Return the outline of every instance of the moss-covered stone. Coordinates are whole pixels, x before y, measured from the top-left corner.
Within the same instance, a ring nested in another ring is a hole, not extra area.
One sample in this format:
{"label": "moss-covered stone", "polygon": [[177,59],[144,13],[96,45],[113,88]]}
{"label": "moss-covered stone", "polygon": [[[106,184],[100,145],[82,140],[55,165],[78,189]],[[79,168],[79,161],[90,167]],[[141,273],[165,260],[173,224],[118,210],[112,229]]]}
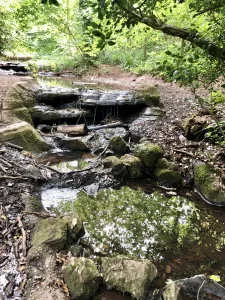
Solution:
{"label": "moss-covered stone", "polygon": [[25,80],[27,81],[23,81],[15,83],[9,90],[4,100],[3,101],[3,110],[8,110],[17,108],[26,107],[28,108],[34,106],[36,102],[36,82],[33,80]]}
{"label": "moss-covered stone", "polygon": [[203,163],[197,163],[194,168],[194,183],[195,187],[200,194],[205,198],[205,200],[213,204],[220,205],[225,205],[225,187],[221,179],[217,174],[213,167]]}
{"label": "moss-covered stone", "polygon": [[153,85],[148,86],[148,85],[144,86],[141,86],[139,90],[136,95],[136,104],[139,105],[155,106],[159,106],[160,104],[160,95],[157,87]]}
{"label": "moss-covered stone", "polygon": [[112,173],[117,176],[125,176],[127,175],[127,171],[125,166],[124,166],[122,161],[118,158],[115,156],[109,156],[103,160],[103,164],[105,168],[110,168],[112,169]]}
{"label": "moss-covered stone", "polygon": [[172,170],[168,169],[160,168],[156,168],[154,171],[153,175],[157,178],[157,182],[158,181],[160,185],[167,187],[176,187],[180,184],[181,178],[181,174],[177,171]]}
{"label": "moss-covered stone", "polygon": [[22,196],[21,194],[21,199],[23,203],[25,206],[25,210],[31,212],[40,212],[44,209],[43,208],[41,200],[28,194],[27,196],[27,194],[23,194]]}
{"label": "moss-covered stone", "polygon": [[134,178],[140,178],[142,175],[142,167],[140,159],[138,157],[128,154],[127,154],[123,156],[122,155],[121,159],[123,163],[126,167],[128,172],[129,177]]}
{"label": "moss-covered stone", "polygon": [[163,149],[159,146],[158,145],[147,142],[143,142],[145,143],[138,144],[135,149],[134,152],[135,155],[140,158],[141,161],[144,166],[148,168],[153,169],[155,166],[158,160],[162,157],[164,153]]}
{"label": "moss-covered stone", "polygon": [[24,148],[25,150],[33,152],[38,152],[47,151],[52,147],[44,141],[44,140],[34,128],[29,124],[23,121],[22,121],[20,122],[19,122],[4,126],[4,127],[0,128],[0,141],[5,142],[10,142],[20,146]]}
{"label": "moss-covered stone", "polygon": [[68,224],[68,220],[64,218],[55,218],[51,217],[49,218],[40,220],[36,225],[34,231],[34,235],[32,241],[32,247],[41,246],[48,246],[53,249],[56,250],[60,250],[64,248],[66,244],[67,238]]}
{"label": "moss-covered stone", "polygon": [[213,122],[210,116],[208,115],[200,116],[195,114],[185,119],[181,122],[181,126],[182,126],[186,136],[190,139],[202,138],[203,137],[205,133],[204,129]]}
{"label": "moss-covered stone", "polygon": [[85,300],[91,299],[93,295],[94,296],[98,289],[102,280],[102,278],[94,262],[90,259],[85,258],[81,257],[82,258],[72,258],[63,268],[63,272],[64,280],[68,287],[72,297],[72,299]]}
{"label": "moss-covered stone", "polygon": [[32,248],[38,248],[36,247],[44,248],[47,246],[55,250],[60,250],[64,248],[75,241],[76,241],[78,236],[80,237],[84,234],[82,221],[80,218],[76,217],[65,216],[62,218],[56,218],[50,217],[46,219],[39,220],[35,226],[33,239],[32,240]]}
{"label": "moss-covered stone", "polygon": [[131,294],[135,298],[140,300],[145,299],[148,289],[150,284],[157,274],[157,270],[155,266],[148,260],[132,260],[131,258],[123,256],[118,256],[110,258],[108,257],[102,258],[102,270],[103,278],[106,284],[122,292],[127,292]]}
{"label": "moss-covered stone", "polygon": [[118,136],[115,136],[111,138],[109,144],[113,152],[118,153],[125,153],[127,150],[127,145],[125,141],[122,137]]}

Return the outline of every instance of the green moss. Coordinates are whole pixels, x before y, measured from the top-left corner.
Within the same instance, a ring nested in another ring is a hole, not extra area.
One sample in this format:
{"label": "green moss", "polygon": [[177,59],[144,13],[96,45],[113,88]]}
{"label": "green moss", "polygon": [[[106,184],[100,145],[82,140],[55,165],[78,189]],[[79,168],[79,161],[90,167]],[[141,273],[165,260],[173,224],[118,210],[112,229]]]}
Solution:
{"label": "green moss", "polygon": [[166,187],[174,187],[178,186],[181,180],[181,175],[179,172],[172,170],[168,169],[156,168],[154,171],[153,175],[156,177],[159,183],[160,184]]}
{"label": "green moss", "polygon": [[103,160],[103,164],[105,168],[110,168],[112,169],[112,173],[116,176],[122,176],[122,177],[127,175],[127,171],[125,166],[124,166],[122,161],[118,158],[115,156],[109,156]]}
{"label": "green moss", "polygon": [[17,108],[26,107],[28,108],[34,106],[36,102],[36,98],[35,83],[32,79],[31,81],[22,81],[14,84],[9,90],[3,102],[3,109],[13,109]]}
{"label": "green moss", "polygon": [[159,99],[160,101],[160,95],[157,87],[153,85],[151,86],[146,86],[142,87],[142,90],[137,93],[136,98],[136,104],[144,104],[148,106],[159,106],[160,104]]}
{"label": "green moss", "polygon": [[134,152],[137,157],[139,157],[143,165],[148,168],[152,169],[160,158],[162,157],[164,153],[163,149],[159,146],[158,145],[147,142],[143,142],[145,143],[138,144],[135,149]]}
{"label": "green moss", "polygon": [[112,150],[116,153],[125,153],[127,149],[127,145],[125,141],[122,137],[118,136],[115,136],[111,138],[109,144]]}
{"label": "green moss", "polygon": [[25,122],[19,122],[7,126],[1,130],[0,131],[0,140],[2,141],[6,141],[11,142],[24,148],[25,150],[33,152],[38,152],[47,151],[51,148],[38,133],[31,125]]}
{"label": "green moss", "polygon": [[123,163],[126,167],[127,168],[129,177],[134,178],[140,178],[142,175],[142,167],[141,162],[139,158],[129,154],[127,154],[123,156],[122,155],[121,159]]}
{"label": "green moss", "polygon": [[30,114],[28,109],[25,107],[21,107],[23,108],[19,108],[12,110],[12,114],[20,120],[26,121],[28,123],[32,125],[33,125],[33,122]]}
{"label": "green moss", "polygon": [[221,184],[221,180],[214,169],[210,166],[206,164],[197,164],[194,168],[194,183],[196,188],[205,198],[207,200],[212,203],[225,205],[225,186]]}
{"label": "green moss", "polygon": [[67,234],[68,224],[67,219],[63,218],[59,219],[60,218],[55,218],[52,217],[38,221],[35,226],[34,235],[32,241],[32,247],[44,246],[48,246],[55,250],[60,250],[64,248],[67,240]]}
{"label": "green moss", "polygon": [[100,285],[102,278],[96,267],[95,263],[90,259],[84,258],[74,258],[69,261],[69,263],[64,266],[63,271],[64,280],[68,287],[70,292],[73,299],[88,300],[96,293]]}

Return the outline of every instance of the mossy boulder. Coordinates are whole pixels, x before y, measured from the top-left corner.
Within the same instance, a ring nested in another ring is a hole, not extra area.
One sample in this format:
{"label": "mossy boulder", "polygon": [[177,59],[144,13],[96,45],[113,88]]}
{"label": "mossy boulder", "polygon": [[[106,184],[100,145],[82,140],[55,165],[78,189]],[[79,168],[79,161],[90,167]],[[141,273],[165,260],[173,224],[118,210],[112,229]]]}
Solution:
{"label": "mossy boulder", "polygon": [[64,280],[68,287],[71,295],[72,299],[85,300],[91,299],[96,293],[100,285],[102,278],[95,264],[91,259],[81,257],[79,258],[71,258],[67,264],[63,268],[63,274]]}
{"label": "mossy boulder", "polygon": [[144,166],[148,168],[153,169],[155,166],[158,160],[162,157],[164,153],[163,149],[159,146],[158,145],[147,142],[144,142],[137,145],[134,150],[134,154],[139,158]]}
{"label": "mossy boulder", "polygon": [[119,136],[115,136],[110,139],[109,145],[113,152],[118,153],[124,153],[126,152],[128,147],[127,146],[126,142],[125,141],[122,137]]}
{"label": "mossy boulder", "polygon": [[177,171],[172,170],[168,169],[155,168],[153,175],[156,177],[159,184],[165,187],[176,187],[180,184],[181,180],[181,174]]}
{"label": "mossy boulder", "polygon": [[105,168],[110,168],[112,169],[112,173],[116,176],[125,176],[127,175],[127,171],[126,168],[121,160],[115,156],[109,156],[103,160],[103,164]]}
{"label": "mossy boulder", "polygon": [[29,108],[35,105],[36,101],[36,93],[37,85],[35,81],[36,80],[27,80],[25,81],[17,82],[9,89],[3,102],[3,110],[11,110],[17,108],[25,107]]}
{"label": "mossy boulder", "polygon": [[140,300],[145,299],[149,287],[152,281],[157,275],[157,270],[155,266],[148,260],[134,260],[128,257],[124,256],[117,256],[112,258],[106,257],[102,258],[102,271],[104,282],[109,286],[114,288],[119,291],[123,292],[127,292],[131,294],[135,298]]}
{"label": "mossy boulder", "polygon": [[82,137],[77,137],[73,138],[67,137],[63,137],[65,138],[60,138],[57,143],[60,148],[69,150],[78,151],[89,151],[90,149],[87,144],[87,139]]}
{"label": "mossy boulder", "polygon": [[5,142],[10,142],[19,146],[23,147],[25,150],[33,152],[38,152],[47,151],[51,149],[51,146],[44,141],[44,140],[36,130],[29,124],[24,121],[20,121],[12,124],[10,124],[0,128],[0,141]]}
{"label": "mossy boulder", "polygon": [[11,123],[16,122],[22,120],[32,125],[33,125],[32,119],[28,109],[29,108],[23,107],[19,108],[17,108],[10,110],[2,110],[1,115],[2,122],[7,123]]}
{"label": "mossy boulder", "polygon": [[222,180],[213,167],[210,166],[204,163],[198,162],[194,167],[194,184],[196,189],[203,197],[206,201],[212,204],[219,205],[225,205],[225,186],[222,182]]}
{"label": "mossy boulder", "polygon": [[140,178],[142,175],[142,167],[141,162],[139,158],[133,155],[127,154],[123,156],[122,155],[121,160],[126,167],[128,172],[129,177],[132,178]]}
{"label": "mossy boulder", "polygon": [[136,94],[136,105],[156,106],[159,106],[160,104],[160,96],[159,91],[157,86],[153,85],[142,85],[138,90],[138,91]]}
{"label": "mossy boulder", "polygon": [[76,240],[76,237],[84,234],[82,220],[77,217],[72,217],[66,216],[62,218],[57,218],[51,217],[44,219],[38,221],[35,226],[34,233],[32,241],[32,248],[43,248],[48,247],[54,250],[61,250],[67,246],[74,240]]}

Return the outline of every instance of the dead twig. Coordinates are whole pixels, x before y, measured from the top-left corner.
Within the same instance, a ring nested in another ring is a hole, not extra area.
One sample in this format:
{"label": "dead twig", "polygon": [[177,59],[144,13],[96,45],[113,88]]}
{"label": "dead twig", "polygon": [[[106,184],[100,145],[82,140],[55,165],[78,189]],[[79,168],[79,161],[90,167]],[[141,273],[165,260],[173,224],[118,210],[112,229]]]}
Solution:
{"label": "dead twig", "polygon": [[2,175],[4,176],[0,176],[0,179],[14,179],[12,180],[16,179],[15,180],[17,179],[26,180],[30,179],[28,177],[18,176],[14,176]]}
{"label": "dead twig", "polygon": [[23,256],[25,257],[27,253],[26,244],[26,232],[23,226],[23,225],[20,215],[18,215],[17,218],[19,226],[20,230],[21,228],[22,238],[22,248]]}
{"label": "dead twig", "polygon": [[6,169],[0,164],[0,169],[3,173],[7,173]]}
{"label": "dead twig", "polygon": [[23,147],[16,145],[12,143],[7,142],[6,144],[5,142],[5,145],[18,150],[21,151],[23,151]]}
{"label": "dead twig", "polygon": [[4,164],[8,167],[11,168],[12,166],[13,165],[9,163],[4,159],[0,158],[0,162]]}
{"label": "dead twig", "polygon": [[101,157],[107,150],[109,145],[106,145],[103,151],[98,155],[97,159]]}
{"label": "dead twig", "polygon": [[186,151],[185,151],[178,149],[174,149],[175,152],[180,153],[191,157],[195,157],[194,156],[193,154]]}

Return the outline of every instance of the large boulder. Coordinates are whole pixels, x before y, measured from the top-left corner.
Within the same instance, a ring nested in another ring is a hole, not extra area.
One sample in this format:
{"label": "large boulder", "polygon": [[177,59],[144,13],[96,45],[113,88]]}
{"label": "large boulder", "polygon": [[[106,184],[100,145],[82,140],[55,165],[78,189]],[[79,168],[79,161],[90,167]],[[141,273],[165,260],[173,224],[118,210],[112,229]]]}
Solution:
{"label": "large boulder", "polygon": [[106,284],[114,288],[119,291],[123,292],[127,292],[131,294],[135,298],[140,300],[145,299],[150,284],[157,274],[157,270],[155,266],[148,260],[134,260],[128,257],[124,256],[117,256],[112,258],[106,257],[102,258],[102,270],[103,278]]}
{"label": "large boulder", "polygon": [[129,177],[132,178],[140,178],[142,175],[142,167],[141,162],[139,158],[135,156],[130,154],[126,154],[120,158],[123,163],[126,167],[128,172]]}
{"label": "large boulder", "polygon": [[94,296],[98,289],[102,280],[102,278],[95,264],[91,259],[82,257],[78,258],[71,258],[68,262],[63,268],[63,276],[66,283],[69,289],[72,299],[85,300],[91,299],[93,295]]}
{"label": "large boulder", "polygon": [[134,154],[138,157],[139,157],[143,165],[148,168],[153,169],[155,166],[158,160],[162,157],[164,153],[163,149],[159,146],[158,145],[147,142],[144,142],[139,144],[135,147]]}
{"label": "large boulder", "polygon": [[110,147],[111,148],[113,152],[118,153],[124,153],[126,152],[128,147],[125,141],[122,137],[118,136],[115,136],[111,138],[109,143]]}
{"label": "large boulder", "polygon": [[81,219],[77,217],[70,217],[66,216],[62,218],[49,217],[45,219],[39,220],[35,226],[34,233],[32,241],[32,248],[43,248],[48,247],[55,250],[61,250],[67,246],[72,240],[76,240],[84,233],[83,229],[83,225]]}
{"label": "large boulder", "polygon": [[1,116],[1,122],[8,123],[14,122],[19,120],[23,120],[31,124],[32,124],[32,121],[29,109],[35,105],[36,101],[36,92],[37,86],[35,80],[31,79],[29,80],[23,81],[15,83],[8,91],[4,100],[3,100]]}
{"label": "large boulder", "polygon": [[213,167],[210,166],[204,163],[199,162],[195,164],[194,169],[194,184],[196,189],[203,197],[206,201],[212,204],[219,205],[225,205],[225,186],[222,181],[222,180]]}
{"label": "large boulder", "polygon": [[0,127],[0,141],[5,142],[10,142],[19,146],[23,147],[25,150],[33,152],[38,152],[47,151],[51,149],[51,146],[45,142],[43,138],[40,135],[31,125],[24,121],[19,121],[21,122],[18,122]]}

